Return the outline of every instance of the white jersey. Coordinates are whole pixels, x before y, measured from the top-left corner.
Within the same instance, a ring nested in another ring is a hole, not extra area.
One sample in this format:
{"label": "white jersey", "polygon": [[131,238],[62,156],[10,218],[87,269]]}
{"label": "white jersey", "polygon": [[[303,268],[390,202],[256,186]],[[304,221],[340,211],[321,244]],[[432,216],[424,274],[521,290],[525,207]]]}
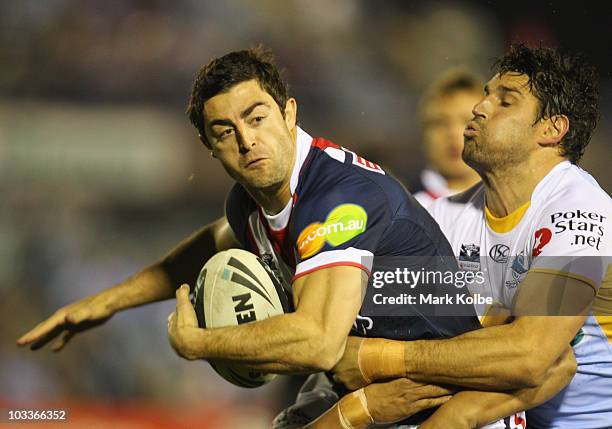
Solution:
{"label": "white jersey", "polygon": [[[512,308],[514,296],[528,272],[545,272],[582,280],[598,291],[610,264],[612,253],[611,225],[612,203],[609,196],[588,173],[565,160],[553,168],[535,188],[530,202],[505,218],[494,218],[485,207],[485,189],[481,183],[461,194],[436,200],[428,209],[439,224],[452,246],[461,268],[484,273],[485,283],[479,287],[484,295],[492,296],[495,302],[508,309]],[[591,314],[572,343],[578,364],[577,374],[570,384],[551,400],[529,412],[529,424],[535,427],[580,429],[612,427],[612,319]],[[477,288],[471,288],[473,293],[478,293]],[[479,308],[479,315],[485,309]]]}

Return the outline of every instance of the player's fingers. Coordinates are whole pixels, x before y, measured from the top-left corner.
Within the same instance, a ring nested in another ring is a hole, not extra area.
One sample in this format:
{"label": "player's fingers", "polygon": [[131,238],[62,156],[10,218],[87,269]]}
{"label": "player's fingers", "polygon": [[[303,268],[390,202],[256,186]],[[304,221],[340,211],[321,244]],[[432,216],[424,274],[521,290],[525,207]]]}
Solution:
{"label": "player's fingers", "polygon": [[75,331],[72,331],[68,330],[63,332],[58,340],[53,344],[52,349],[55,353],[63,349],[70,340],[75,334]]}
{"label": "player's fingers", "polygon": [[434,385],[425,385],[416,388],[414,392],[418,392],[419,396],[423,398],[430,398],[439,397],[452,394],[455,392],[451,388]]}
{"label": "player's fingers", "polygon": [[184,326],[199,327],[196,313],[194,308],[189,297],[189,285],[182,285],[177,292],[177,323]]}
{"label": "player's fingers", "polygon": [[45,337],[55,329],[65,323],[65,313],[57,313],[44,321],[40,323],[34,328],[22,336],[17,340],[17,345],[26,345],[37,341]]}
{"label": "player's fingers", "polygon": [[167,322],[168,330],[172,324],[175,323],[176,316],[176,312],[172,312],[168,317]]}
{"label": "player's fingers", "polygon": [[435,407],[439,406],[445,403],[452,398],[452,395],[446,395],[441,397],[422,399],[414,402],[414,406],[417,408],[416,412]]}
{"label": "player's fingers", "polygon": [[177,312],[181,312],[181,311],[189,309],[194,309],[189,298],[189,293],[190,289],[187,284],[183,284],[177,289],[176,294],[177,303],[176,304]]}
{"label": "player's fingers", "polygon": [[179,321],[183,326],[194,327],[199,327],[198,323],[197,316],[193,307],[189,308],[186,308],[178,315]]}
{"label": "player's fingers", "polygon": [[63,332],[66,326],[62,325],[55,326],[52,330],[37,338],[35,341],[31,342],[30,349],[34,351],[39,349],[46,345],[46,344],[50,342]]}
{"label": "player's fingers", "polygon": [[389,384],[393,384],[397,388],[401,390],[417,389],[426,386],[430,386],[424,383],[418,382],[406,377],[395,379],[388,382]]}

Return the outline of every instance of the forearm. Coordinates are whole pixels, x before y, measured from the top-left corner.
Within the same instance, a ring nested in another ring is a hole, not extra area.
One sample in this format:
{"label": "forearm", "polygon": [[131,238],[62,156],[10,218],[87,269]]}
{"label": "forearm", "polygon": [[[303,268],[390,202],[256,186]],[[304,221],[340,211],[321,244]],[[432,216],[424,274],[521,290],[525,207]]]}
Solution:
{"label": "forearm", "polygon": [[548,372],[542,384],[536,387],[519,389],[511,392],[491,392],[463,391],[458,393],[448,402],[442,406],[440,412],[447,412],[450,407],[454,408],[456,413],[464,413],[473,427],[480,427],[497,420],[521,411],[527,410],[546,402],[564,388],[574,376],[576,368],[576,362],[572,349],[568,346],[567,350]]}
{"label": "forearm", "polygon": [[[542,383],[546,373],[566,350],[571,339],[583,321],[581,317],[554,318],[548,317],[523,317],[507,325],[495,326],[469,332],[449,340],[419,341],[407,342],[405,348],[406,376],[419,381],[458,385],[472,388],[476,390],[512,390],[530,387],[536,387]],[[549,334],[556,325],[555,335]],[[537,349],[538,353],[532,353]]]}
{"label": "forearm", "polygon": [[110,306],[115,312],[141,305],[162,300],[173,298],[177,287],[185,283],[193,287],[200,270],[206,261],[217,252],[231,246],[220,235],[224,234],[223,228],[229,228],[223,218],[202,228],[181,242],[162,259],[121,283],[100,293],[101,297],[108,301]]}
{"label": "forearm", "polygon": [[108,289],[102,291],[98,294],[100,298],[107,302],[110,308],[115,312],[150,303],[167,299],[174,297],[176,286],[165,271],[158,264],[154,264],[120,283]]}
{"label": "forearm", "polygon": [[405,343],[404,355],[406,376],[416,381],[456,385],[477,389],[488,390],[507,390],[525,387],[521,375],[521,368],[525,351],[515,340],[514,327],[510,325],[501,325],[478,330],[448,340],[422,340]]}
{"label": "forearm", "polygon": [[182,340],[188,349],[187,353],[191,359],[208,359],[234,362],[262,371],[280,373],[305,373],[329,370],[342,355],[344,342],[335,340],[336,335],[326,332],[310,319],[297,312],[272,317],[253,323],[222,328],[208,329],[193,329],[187,332],[188,338]]}
{"label": "forearm", "polygon": [[349,352],[335,369],[336,375],[348,388],[357,388],[378,380],[406,377],[419,382],[461,386],[479,390],[511,390],[524,387],[522,371],[526,368],[525,359],[531,349],[515,339],[516,334],[510,324],[498,327],[485,328],[449,339],[434,340],[396,341],[377,338],[351,339],[348,348]]}

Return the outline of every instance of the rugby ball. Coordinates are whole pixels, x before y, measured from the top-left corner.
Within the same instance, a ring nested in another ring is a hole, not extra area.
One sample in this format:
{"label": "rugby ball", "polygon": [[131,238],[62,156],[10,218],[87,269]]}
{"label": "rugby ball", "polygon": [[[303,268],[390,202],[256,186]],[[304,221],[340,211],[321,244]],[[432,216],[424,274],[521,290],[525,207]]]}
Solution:
{"label": "rugby ball", "polygon": [[[203,328],[218,328],[254,322],[285,313],[289,311],[288,300],[280,282],[266,262],[250,252],[239,249],[230,249],[216,254],[206,262],[198,277],[193,297],[193,304],[197,315],[199,326]],[[216,362],[210,362],[215,371],[228,381],[238,386],[251,388],[258,387],[274,379],[277,375],[263,373],[232,364]]]}

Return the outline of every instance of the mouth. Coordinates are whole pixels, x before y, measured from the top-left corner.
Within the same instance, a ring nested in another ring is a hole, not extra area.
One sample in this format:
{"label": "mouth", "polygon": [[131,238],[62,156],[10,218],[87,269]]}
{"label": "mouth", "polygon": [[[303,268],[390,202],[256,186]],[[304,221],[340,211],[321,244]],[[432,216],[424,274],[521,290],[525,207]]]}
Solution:
{"label": "mouth", "polygon": [[464,137],[469,138],[471,138],[475,136],[479,133],[479,130],[477,124],[473,121],[469,121],[463,133]]}
{"label": "mouth", "polygon": [[249,161],[245,164],[245,168],[247,168],[247,169],[256,167],[262,164],[268,158],[260,157],[262,158],[257,158]]}

